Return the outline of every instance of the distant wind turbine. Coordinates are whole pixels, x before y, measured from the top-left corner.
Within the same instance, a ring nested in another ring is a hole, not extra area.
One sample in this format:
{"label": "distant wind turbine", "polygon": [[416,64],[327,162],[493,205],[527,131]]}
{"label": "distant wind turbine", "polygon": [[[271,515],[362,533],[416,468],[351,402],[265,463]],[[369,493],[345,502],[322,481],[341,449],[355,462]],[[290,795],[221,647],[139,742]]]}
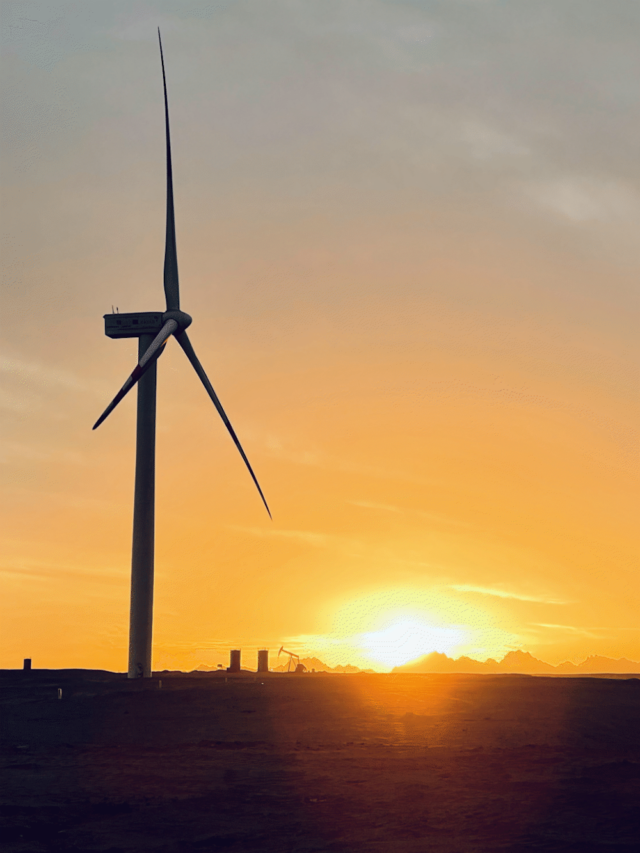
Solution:
{"label": "distant wind turbine", "polygon": [[195,352],[186,331],[193,318],[180,309],[179,283],[176,245],[171,151],[167,89],[161,37],[158,29],[164,93],[166,140],[167,198],[166,236],[164,267],[164,286],[167,311],[105,315],[105,334],[112,338],[138,337],[139,341],[138,354],[139,362],[120,390],[94,425],[94,431],[134,386],[138,386],[135,483],[128,678],[151,677],[152,617],[153,599],[155,494],[155,441],[157,362],[171,336],[176,338],[203,384],[245,463],[271,518],[271,513],[258,481],[236,434]]}

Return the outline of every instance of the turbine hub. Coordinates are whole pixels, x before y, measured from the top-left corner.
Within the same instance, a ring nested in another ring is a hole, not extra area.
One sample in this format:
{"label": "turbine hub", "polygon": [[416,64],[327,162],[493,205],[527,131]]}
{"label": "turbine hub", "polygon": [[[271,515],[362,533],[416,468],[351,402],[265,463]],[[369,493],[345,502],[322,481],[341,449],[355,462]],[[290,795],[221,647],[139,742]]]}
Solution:
{"label": "turbine hub", "polygon": [[188,314],[180,310],[169,310],[164,313],[162,318],[164,323],[171,319],[175,321],[178,325],[177,333],[184,331],[192,322],[192,317]]}

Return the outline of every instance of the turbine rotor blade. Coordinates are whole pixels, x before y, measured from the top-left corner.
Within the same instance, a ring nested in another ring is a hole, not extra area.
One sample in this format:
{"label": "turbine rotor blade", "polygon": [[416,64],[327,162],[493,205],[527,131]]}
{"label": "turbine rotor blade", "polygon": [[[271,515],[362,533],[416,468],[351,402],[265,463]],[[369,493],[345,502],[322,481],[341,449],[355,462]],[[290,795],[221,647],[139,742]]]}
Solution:
{"label": "turbine rotor blade", "polygon": [[158,34],[161,59],[163,82],[165,113],[166,145],[167,199],[166,216],[166,232],[164,270],[164,287],[166,299],[167,310],[179,310],[180,306],[178,270],[175,225],[171,148],[170,137],[168,102],[164,59],[160,31],[158,27]]}
{"label": "turbine rotor blade", "polygon": [[186,332],[183,331],[175,336],[202,382],[204,386],[246,465],[249,472],[256,486],[270,518],[272,518],[271,513],[261,488],[246,455],[217,395],[214,390],[193,348]]}
{"label": "turbine rotor blade", "polygon": [[118,404],[135,385],[162,353],[168,339],[178,329],[178,323],[170,318],[164,325],[145,352],[140,361],[117,394],[91,429],[95,430],[108,416]]}

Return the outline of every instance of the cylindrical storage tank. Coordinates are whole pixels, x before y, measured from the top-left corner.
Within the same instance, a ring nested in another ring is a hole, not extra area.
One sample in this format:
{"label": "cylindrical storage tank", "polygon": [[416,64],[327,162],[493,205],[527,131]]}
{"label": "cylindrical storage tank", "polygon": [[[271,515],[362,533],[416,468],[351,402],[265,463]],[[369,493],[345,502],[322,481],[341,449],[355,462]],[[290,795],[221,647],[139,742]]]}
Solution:
{"label": "cylindrical storage tank", "polygon": [[24,659],[23,666],[24,671],[30,671],[31,669],[32,660],[30,659]]}
{"label": "cylindrical storage tank", "polygon": [[228,669],[229,672],[240,672],[241,650],[230,650],[230,665]]}
{"label": "cylindrical storage tank", "polygon": [[269,652],[267,649],[258,650],[258,672],[260,673],[269,671]]}

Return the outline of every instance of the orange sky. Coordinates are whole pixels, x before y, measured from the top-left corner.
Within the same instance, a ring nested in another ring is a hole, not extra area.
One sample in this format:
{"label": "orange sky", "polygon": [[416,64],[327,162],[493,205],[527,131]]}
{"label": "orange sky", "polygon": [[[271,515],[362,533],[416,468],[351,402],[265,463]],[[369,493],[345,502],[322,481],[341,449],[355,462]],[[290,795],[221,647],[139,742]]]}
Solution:
{"label": "orange sky", "polygon": [[55,1],[10,3],[2,21],[3,336],[0,351],[3,485],[0,572],[0,666],[82,666],[124,670],[127,644],[135,401],[132,394],[96,433],[90,427],[134,366],[136,343],[105,338],[102,313],[163,309],[164,180],[161,85],[155,27],[163,28],[173,135],[178,251],[183,308],[195,317],[190,337],[246,449],[274,514],[271,524],[236,451],[180,349],[171,342],[159,364],[154,668],[222,663],[235,645],[252,664],[256,648],[285,646],[326,660],[384,669],[435,649],[483,658],[521,647],[552,663],[599,654],[640,660],[638,541],[638,305],[640,198],[637,163],[639,61],[634,40],[640,17],[624,3],[585,1],[579,23],[567,2],[408,3],[314,4],[285,2],[72,4]]}

